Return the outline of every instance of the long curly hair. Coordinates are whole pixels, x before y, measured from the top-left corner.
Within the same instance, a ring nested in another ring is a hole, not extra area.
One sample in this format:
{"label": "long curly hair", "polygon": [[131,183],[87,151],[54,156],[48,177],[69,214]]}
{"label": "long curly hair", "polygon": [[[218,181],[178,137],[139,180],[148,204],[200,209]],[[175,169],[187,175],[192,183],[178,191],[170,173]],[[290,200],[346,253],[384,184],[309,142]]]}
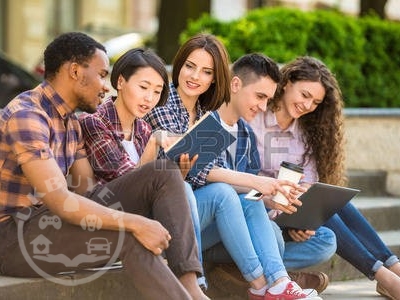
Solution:
{"label": "long curly hair", "polygon": [[273,111],[279,110],[281,98],[284,93],[284,88],[288,82],[294,83],[298,81],[305,81],[320,82],[323,86],[325,90],[325,96],[323,100],[313,112],[304,115],[299,118],[299,125],[302,132],[306,151],[303,156],[303,165],[307,160],[309,155],[312,155],[315,160],[320,183],[321,182],[338,185],[347,185],[347,179],[345,173],[344,124],[343,109],[344,105],[341,90],[335,77],[324,63],[313,57],[305,56],[296,59],[282,67],[282,79],[278,85],[274,98],[269,102],[268,107]]}

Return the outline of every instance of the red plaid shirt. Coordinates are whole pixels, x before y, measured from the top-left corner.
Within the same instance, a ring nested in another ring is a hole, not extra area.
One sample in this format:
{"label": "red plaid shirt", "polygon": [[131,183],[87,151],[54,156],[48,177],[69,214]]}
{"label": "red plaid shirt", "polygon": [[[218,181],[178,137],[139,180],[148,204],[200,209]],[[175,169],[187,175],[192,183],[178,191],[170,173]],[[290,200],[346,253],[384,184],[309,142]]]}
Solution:
{"label": "red plaid shirt", "polygon": [[[126,173],[136,167],[136,164],[131,160],[129,155],[123,146],[122,141],[124,137],[121,124],[112,99],[111,97],[98,107],[97,111],[93,114],[81,114],[80,121],[85,141],[85,145],[90,163],[98,180],[104,183],[112,180]],[[151,126],[141,119],[135,119],[134,136],[133,142],[140,158],[148,141],[151,135]]]}

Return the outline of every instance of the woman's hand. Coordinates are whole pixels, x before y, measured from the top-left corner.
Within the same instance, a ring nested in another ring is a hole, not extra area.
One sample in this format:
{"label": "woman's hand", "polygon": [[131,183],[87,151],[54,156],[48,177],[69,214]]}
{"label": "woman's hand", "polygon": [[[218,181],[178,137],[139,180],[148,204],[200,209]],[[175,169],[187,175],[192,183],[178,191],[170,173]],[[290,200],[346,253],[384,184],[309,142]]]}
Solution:
{"label": "woman's hand", "polygon": [[197,160],[198,156],[198,154],[197,154],[190,160],[188,152],[183,154],[181,154],[180,158],[179,165],[183,179],[185,179],[190,170],[193,166]]}
{"label": "woman's hand", "polygon": [[303,242],[308,240],[313,236],[315,235],[315,231],[311,230],[304,230],[292,229],[288,229],[288,233],[292,240],[296,242]]}
{"label": "woman's hand", "polygon": [[284,213],[288,214],[292,214],[296,212],[297,212],[297,207],[301,206],[302,204],[301,200],[295,199],[291,200],[288,205],[284,205],[274,201],[271,197],[263,197],[263,201],[265,206],[270,209],[274,210],[278,210]]}
{"label": "woman's hand", "polygon": [[152,135],[155,139],[156,145],[161,147],[165,149],[172,145],[172,144],[176,142],[176,140],[180,138],[181,135],[177,135],[169,132],[165,130],[156,130]]}

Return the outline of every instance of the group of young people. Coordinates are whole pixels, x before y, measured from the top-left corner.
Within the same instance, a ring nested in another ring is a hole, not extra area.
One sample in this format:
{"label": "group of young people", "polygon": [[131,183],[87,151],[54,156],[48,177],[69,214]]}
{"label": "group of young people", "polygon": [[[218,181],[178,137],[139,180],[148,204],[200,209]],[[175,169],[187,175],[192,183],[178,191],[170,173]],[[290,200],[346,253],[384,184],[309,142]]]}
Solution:
{"label": "group of young people", "polygon": [[[203,268],[203,250],[218,249],[225,251],[234,262],[249,285],[248,299],[321,299],[315,289],[297,285],[287,271],[318,264],[328,259],[336,252],[372,280],[377,280],[377,291],[390,298],[400,300],[400,264],[398,258],[387,248],[367,221],[354,206],[350,203],[316,231],[279,228],[273,220],[274,213],[294,213],[301,203],[296,197],[316,181],[340,185],[345,184],[342,97],[336,78],[320,60],[310,57],[299,57],[281,68],[271,59],[259,53],[246,54],[230,65],[229,55],[223,44],[212,34],[199,34],[192,37],[180,47],[174,59],[171,83],[162,59],[149,49],[132,49],[120,57],[112,68],[111,83],[117,94],[103,101],[104,94],[109,92],[106,81],[109,65],[104,47],[86,34],[73,32],[58,36],[45,50],[45,80],[37,87],[18,96],[3,109],[0,116],[0,181],[0,236],[3,242],[0,246],[0,273],[13,276],[38,276],[37,268],[51,275],[66,271],[113,263],[117,259],[121,260],[134,285],[145,299],[209,299],[206,294],[207,283]],[[164,150],[208,111],[237,139],[229,148],[197,174],[188,174],[196,160],[183,152],[177,165],[165,158]],[[93,237],[102,237],[108,240],[115,257],[71,267],[44,260],[35,260],[34,266],[24,257],[35,255],[33,248],[22,249],[18,232],[23,224],[23,245],[28,245],[41,233],[51,241],[54,251],[73,257],[86,252],[86,241]],[[276,178],[279,164],[283,160],[302,165],[306,174],[299,185]],[[87,215],[94,215],[101,219],[102,227],[92,232],[80,226]],[[40,226],[42,216],[61,218],[63,226]],[[264,195],[259,201],[248,201],[245,196],[253,188]],[[279,191],[289,199],[289,205],[278,204],[271,199]],[[66,209],[66,203],[75,203],[76,210]],[[288,185],[292,188],[289,193],[283,187]]]}

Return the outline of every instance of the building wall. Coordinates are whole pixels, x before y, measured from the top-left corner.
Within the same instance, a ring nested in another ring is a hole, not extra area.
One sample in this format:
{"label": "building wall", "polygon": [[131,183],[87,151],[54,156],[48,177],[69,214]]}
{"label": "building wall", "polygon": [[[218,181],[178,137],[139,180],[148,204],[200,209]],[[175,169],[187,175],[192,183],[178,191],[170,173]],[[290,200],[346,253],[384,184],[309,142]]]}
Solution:
{"label": "building wall", "polygon": [[11,57],[28,67],[35,64],[37,59],[36,54],[41,52],[45,43],[44,38],[47,34],[46,29],[46,23],[42,20],[46,17],[43,12],[43,8],[45,5],[45,0],[19,0],[17,1],[9,1],[8,6],[8,23],[5,27],[6,35],[8,37],[6,50]]}
{"label": "building wall", "polygon": [[[346,152],[346,166],[348,170],[367,171],[383,171],[387,174],[386,183],[386,191],[390,194],[400,196],[400,161],[398,157],[400,146],[399,132],[400,132],[400,109],[376,109],[376,113],[371,109],[359,109],[359,113],[346,115],[345,122]],[[372,110],[372,113],[365,113]]]}
{"label": "building wall", "polygon": [[245,14],[247,10],[247,0],[239,0],[235,1],[227,0],[220,0],[218,1],[212,1],[211,6],[211,14],[215,17],[222,20],[226,20],[226,21],[239,18]]}
{"label": "building wall", "polygon": [[[158,24],[157,17],[157,8],[160,0],[32,0],[2,0],[2,7],[7,7],[7,12],[2,11],[0,15],[7,16],[8,21],[0,29],[0,36],[2,50],[30,70],[41,58],[43,50],[50,40],[63,31],[82,30],[87,31],[101,42],[107,39],[129,31],[137,31],[145,33],[154,33],[157,29]],[[225,20],[238,18],[247,12],[249,0],[212,0],[212,15]],[[302,9],[312,9],[318,2],[337,6],[344,11],[353,14],[357,14],[359,7],[359,0],[279,0],[290,6],[296,6]],[[388,0],[386,7],[387,14],[390,18],[400,20],[400,0]]]}
{"label": "building wall", "polygon": [[156,16],[157,0],[70,0],[66,1],[62,0],[0,0],[7,2],[7,12],[2,12],[7,16],[8,20],[0,34],[6,36],[1,49],[6,52],[10,57],[30,70],[34,67],[41,58],[45,46],[56,36],[62,32],[76,30],[84,31],[102,42],[112,37],[131,31],[147,32],[156,30],[157,26]]}

